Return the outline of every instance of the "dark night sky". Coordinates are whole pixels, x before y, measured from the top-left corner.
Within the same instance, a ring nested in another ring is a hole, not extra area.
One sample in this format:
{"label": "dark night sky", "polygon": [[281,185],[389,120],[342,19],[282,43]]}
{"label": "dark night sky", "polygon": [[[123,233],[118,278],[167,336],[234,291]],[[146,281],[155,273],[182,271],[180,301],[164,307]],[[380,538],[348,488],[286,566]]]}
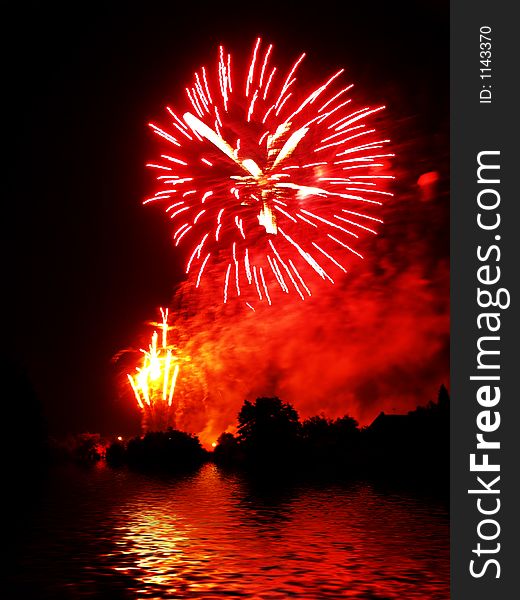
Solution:
{"label": "dark night sky", "polygon": [[159,116],[165,104],[181,98],[184,84],[221,42],[235,51],[248,50],[258,34],[274,42],[278,55],[296,57],[304,50],[327,71],[345,65],[350,79],[376,101],[383,97],[396,120],[414,119],[415,135],[429,139],[447,123],[449,19],[447,2],[315,2],[312,9],[287,2],[241,4],[225,3],[211,4],[170,2],[114,3],[26,3],[4,21],[10,32],[7,72],[12,83],[6,88],[11,106],[3,117],[9,131],[12,127],[4,222],[8,284],[4,288],[4,350],[26,372],[43,404],[50,431],[83,430],[112,431],[114,421],[129,429],[137,420],[135,408],[117,397],[112,356],[133,342],[158,305],[167,304],[179,276],[178,257],[169,240],[169,228],[158,211],[144,209],[140,203],[150,182],[143,164],[154,155],[154,142],[145,123]]}

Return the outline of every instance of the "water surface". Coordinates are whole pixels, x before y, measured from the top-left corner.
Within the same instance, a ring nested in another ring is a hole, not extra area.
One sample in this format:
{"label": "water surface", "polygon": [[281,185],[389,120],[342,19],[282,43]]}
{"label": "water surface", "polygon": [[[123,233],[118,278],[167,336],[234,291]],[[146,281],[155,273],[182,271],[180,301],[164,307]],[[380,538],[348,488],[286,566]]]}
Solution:
{"label": "water surface", "polygon": [[241,475],[225,473],[209,463],[193,475],[178,477],[159,477],[109,469],[102,463],[89,470],[71,465],[52,470],[42,493],[36,497],[24,521],[15,550],[15,568],[10,573],[11,598],[57,599],[76,598],[214,598],[344,598],[364,600],[444,600],[449,598],[449,534],[447,513],[442,503],[410,492],[391,492],[369,482],[330,484],[253,484]]}

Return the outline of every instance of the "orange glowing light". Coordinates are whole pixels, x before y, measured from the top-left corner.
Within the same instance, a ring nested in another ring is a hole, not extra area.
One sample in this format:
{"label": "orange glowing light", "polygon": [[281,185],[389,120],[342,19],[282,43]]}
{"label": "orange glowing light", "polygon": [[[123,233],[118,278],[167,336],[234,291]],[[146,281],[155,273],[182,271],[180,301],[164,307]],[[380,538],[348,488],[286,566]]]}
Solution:
{"label": "orange glowing light", "polygon": [[148,416],[149,425],[158,431],[174,425],[174,395],[182,363],[188,359],[181,356],[179,349],[168,341],[168,332],[170,328],[168,324],[169,314],[168,309],[160,309],[162,319],[160,323],[154,323],[161,331],[161,336],[156,329],[152,335],[151,342],[146,350],[142,349],[143,357],[141,365],[137,367],[134,374],[126,374],[139,408]]}

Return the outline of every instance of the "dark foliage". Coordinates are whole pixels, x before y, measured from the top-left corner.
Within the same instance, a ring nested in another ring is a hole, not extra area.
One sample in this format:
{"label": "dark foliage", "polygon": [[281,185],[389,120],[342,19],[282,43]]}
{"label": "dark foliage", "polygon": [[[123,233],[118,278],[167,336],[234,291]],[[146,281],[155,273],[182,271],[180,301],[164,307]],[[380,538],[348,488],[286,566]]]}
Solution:
{"label": "dark foliage", "polygon": [[124,464],[126,459],[126,448],[124,443],[120,441],[115,441],[109,445],[106,450],[106,459],[107,463],[113,466],[120,466]]}
{"label": "dark foliage", "polygon": [[294,459],[299,447],[301,425],[296,411],[290,404],[282,402],[278,397],[271,398],[263,397],[256,399],[254,403],[245,401],[238,415],[238,442],[247,460],[254,462],[275,462],[279,464]]}
{"label": "dark foliage", "polygon": [[245,460],[244,459],[244,453],[240,446],[238,439],[231,433],[222,433],[219,437],[215,448],[213,454],[214,461],[223,464],[231,464]]}
{"label": "dark foliage", "polygon": [[360,429],[356,420],[348,415],[332,420],[322,415],[309,418],[300,423],[297,413],[293,407],[277,398],[258,398],[255,402],[245,401],[238,415],[238,431],[236,437],[229,433],[221,434],[213,455],[215,462],[222,464],[261,467],[277,470],[290,468],[295,471],[317,473],[333,472],[342,475],[369,475],[381,477],[404,478],[409,480],[432,479],[447,483],[449,472],[449,397],[447,389],[442,384],[437,401],[403,415],[381,413],[370,426]]}
{"label": "dark foliage", "polygon": [[308,465],[325,467],[339,463],[346,465],[359,444],[360,432],[357,421],[346,414],[344,417],[333,420],[327,419],[323,416],[315,416],[305,420],[302,425],[302,455]]}
{"label": "dark foliage", "polygon": [[120,442],[114,442],[108,447],[106,456],[109,463],[114,466],[126,464],[134,468],[149,470],[182,471],[194,468],[202,464],[207,458],[207,452],[203,449],[197,436],[169,428],[163,432],[149,432],[145,436],[133,438],[125,445]]}
{"label": "dark foliage", "polygon": [[71,460],[75,462],[86,465],[94,463],[102,459],[105,453],[105,444],[99,433],[90,433],[87,432],[73,435],[69,435],[65,438],[60,439],[52,438],[49,439],[49,457],[54,464]]}

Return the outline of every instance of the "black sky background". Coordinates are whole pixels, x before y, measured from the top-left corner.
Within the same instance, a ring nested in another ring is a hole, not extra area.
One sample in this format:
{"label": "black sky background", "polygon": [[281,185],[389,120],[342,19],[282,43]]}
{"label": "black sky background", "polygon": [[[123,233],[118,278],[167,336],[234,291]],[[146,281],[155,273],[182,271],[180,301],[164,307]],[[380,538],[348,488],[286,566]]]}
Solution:
{"label": "black sky background", "polygon": [[[8,37],[4,72],[9,109],[4,114],[4,133],[9,132],[7,182],[4,191],[5,286],[3,293],[3,377],[10,377],[15,364],[26,373],[42,403],[50,432],[82,431],[127,432],[137,427],[138,415],[132,404],[119,397],[112,358],[121,349],[132,345],[158,306],[168,304],[181,273],[179,257],[171,244],[169,227],[159,212],[140,206],[151,182],[143,164],[155,154],[154,141],[145,123],[161,117],[164,105],[183,100],[182,90],[196,67],[214,57],[217,46],[222,42],[235,53],[249,50],[258,34],[275,44],[276,56],[294,58],[306,50],[314,66],[326,70],[345,66],[349,77],[371,102],[384,101],[395,123],[407,123],[407,130],[396,129],[397,140],[406,146],[407,136],[431,140],[447,123],[449,15],[447,2],[316,2],[311,7],[292,2],[259,4],[162,2],[27,3],[4,16]],[[4,386],[4,394],[12,394],[16,386]],[[425,144],[425,158],[436,149]],[[423,171],[407,173],[411,181]],[[22,402],[15,397],[5,399],[16,404]],[[23,409],[12,413],[23,419]]]}

